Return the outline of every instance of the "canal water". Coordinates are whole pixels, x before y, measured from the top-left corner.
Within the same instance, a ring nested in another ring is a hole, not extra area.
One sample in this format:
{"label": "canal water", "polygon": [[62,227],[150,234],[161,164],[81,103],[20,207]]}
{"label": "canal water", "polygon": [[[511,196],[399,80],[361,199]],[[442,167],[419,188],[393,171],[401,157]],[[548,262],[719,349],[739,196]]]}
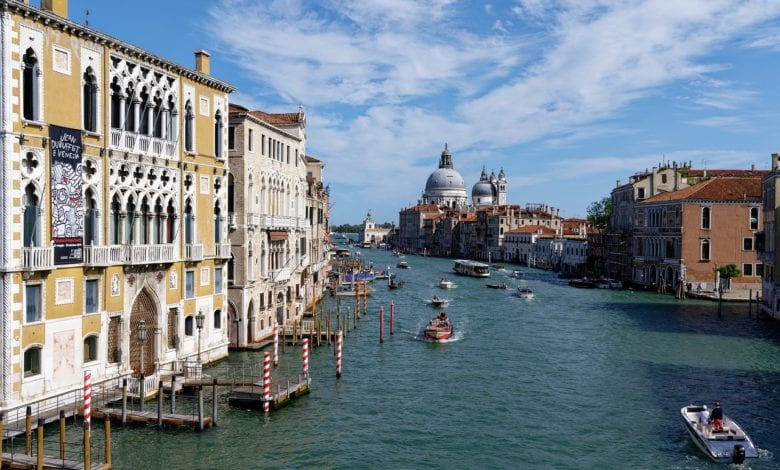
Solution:
{"label": "canal water", "polygon": [[[490,280],[458,277],[451,273],[452,260],[407,255],[408,270],[394,269],[398,259],[387,251],[363,250],[363,256],[379,269],[389,265],[405,283],[404,288],[390,291],[382,281],[375,281],[376,294],[368,299],[369,312],[345,338],[342,378],[336,380],[334,352],[324,347],[312,349],[310,364],[312,392],[266,417],[259,411],[230,407],[225,401],[219,402],[218,426],[203,432],[113,426],[113,458],[116,469],[297,468],[587,468],[696,469],[720,467],[706,459],[688,438],[678,410],[685,404],[722,402],[726,413],[744,426],[760,450],[760,459],[749,462],[749,469],[780,468],[780,324],[749,315],[747,304],[724,305],[719,316],[717,303],[673,298],[644,292],[571,288],[552,273],[521,267],[525,274],[520,283],[534,289],[534,299],[521,299],[514,294],[515,281],[506,272],[492,271]],[[434,344],[421,339],[421,329],[438,310],[428,304],[433,293],[451,299],[446,311],[457,328],[452,342]],[[300,346],[283,353],[277,376],[298,374],[302,367]],[[262,362],[262,351],[231,353],[230,363]],[[379,305],[385,306],[385,342],[379,343]],[[389,302],[396,306],[395,335],[389,336]],[[453,290],[440,290],[436,285],[445,274],[457,284]],[[486,288],[486,282],[507,282],[508,290]],[[329,298],[324,309],[336,309]]]}

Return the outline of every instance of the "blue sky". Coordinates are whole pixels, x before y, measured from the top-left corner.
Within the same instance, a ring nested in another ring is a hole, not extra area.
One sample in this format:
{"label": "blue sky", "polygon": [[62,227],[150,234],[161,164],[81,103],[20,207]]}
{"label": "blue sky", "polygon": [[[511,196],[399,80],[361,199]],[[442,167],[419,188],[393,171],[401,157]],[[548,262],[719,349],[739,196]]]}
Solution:
{"label": "blue sky", "polygon": [[194,1],[190,0],[69,0],[69,17],[82,24],[89,9],[89,26],[186,66],[194,66],[193,50],[203,48],[212,54],[212,75],[238,87],[230,101],[267,112],[292,112],[302,104],[307,114],[307,152],[326,163],[325,182],[331,186],[331,223],[359,223],[370,208],[378,222],[398,221],[398,210],[417,203],[429,174],[436,169],[445,141],[450,147],[456,169],[463,175],[469,194],[484,165],[488,171],[504,169],[508,180],[508,201],[515,204],[542,203],[560,208],[563,217],[585,217],[587,205],[608,195],[618,180],[666,161],[691,162],[695,168],[770,168],[770,153],[780,151],[780,87],[776,85],[780,60],[780,0],[570,0],[527,0],[482,2],[447,0],[289,0],[267,1],[233,0]]}

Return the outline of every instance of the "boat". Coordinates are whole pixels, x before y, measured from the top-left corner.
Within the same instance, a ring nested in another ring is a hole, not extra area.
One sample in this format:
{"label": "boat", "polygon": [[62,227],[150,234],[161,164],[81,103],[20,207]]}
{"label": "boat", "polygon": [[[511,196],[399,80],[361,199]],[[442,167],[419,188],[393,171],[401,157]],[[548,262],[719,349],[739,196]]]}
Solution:
{"label": "boat", "polygon": [[526,287],[518,287],[517,289],[517,293],[520,298],[529,299],[533,298],[534,297],[534,293],[533,292],[530,288]]}
{"label": "boat", "polygon": [[518,279],[522,278],[523,273],[519,270],[513,270],[509,277],[516,279]]}
{"label": "boat", "polygon": [[724,415],[722,431],[713,431],[709,425],[698,426],[698,415],[703,409],[703,405],[688,405],[681,408],[681,415],[689,434],[699,449],[715,462],[742,464],[746,458],[758,458],[757,450],[750,438],[738,424]]}
{"label": "boat", "polygon": [[402,287],[403,287],[404,283],[403,281],[397,281],[394,279],[390,279],[388,283],[388,288],[391,289],[398,289]]}
{"label": "boat", "polygon": [[408,269],[409,267],[408,263],[406,261],[402,261],[397,264],[398,269],[399,268],[404,269]]}
{"label": "boat", "polygon": [[453,287],[455,285],[450,280],[445,277],[442,277],[439,283],[439,287],[443,289],[448,289]]}
{"label": "boat", "polygon": [[389,271],[385,270],[383,270],[376,273],[374,275],[374,279],[378,280],[382,280],[390,278],[389,277]]}
{"label": "boat", "polygon": [[469,260],[456,260],[453,269],[455,273],[466,276],[477,277],[490,277],[490,269],[488,264]]}
{"label": "boat", "polygon": [[444,298],[440,297],[434,294],[431,300],[431,305],[435,307],[440,307],[448,303],[448,300]]}
{"label": "boat", "polygon": [[487,285],[486,283],[486,287],[496,289],[507,289],[507,285],[504,283],[498,283],[496,284],[492,283],[488,283]]}
{"label": "boat", "polygon": [[505,271],[505,265],[501,264],[494,264],[493,266],[492,264],[492,269],[496,270],[497,271]]}
{"label": "boat", "polygon": [[453,327],[445,312],[442,311],[429,322],[424,331],[425,337],[429,339],[439,341],[448,339],[452,335]]}
{"label": "boat", "polygon": [[595,282],[586,278],[578,278],[569,280],[568,284],[573,287],[580,288],[596,288]]}
{"label": "boat", "polygon": [[357,291],[361,295],[372,295],[374,292],[374,288],[369,285],[363,285],[356,289],[355,289],[354,285],[348,284],[342,284],[335,288],[336,289],[331,288],[331,296],[355,296]]}

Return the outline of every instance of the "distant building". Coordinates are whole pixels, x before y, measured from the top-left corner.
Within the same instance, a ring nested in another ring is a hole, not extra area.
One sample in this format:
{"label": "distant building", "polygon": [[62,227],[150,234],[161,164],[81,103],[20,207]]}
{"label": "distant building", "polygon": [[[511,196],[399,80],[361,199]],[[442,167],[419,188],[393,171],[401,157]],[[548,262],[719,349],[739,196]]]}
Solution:
{"label": "distant building", "polygon": [[377,245],[387,241],[387,237],[393,229],[391,228],[381,228],[377,227],[373,219],[370,210],[363,222],[363,230],[360,237],[360,242],[373,245]]}
{"label": "distant building", "polygon": [[760,259],[764,264],[764,268],[761,293],[761,305],[764,312],[773,318],[780,319],[780,272],[777,268],[778,263],[776,254],[777,248],[780,244],[780,231],[778,231],[776,214],[780,206],[780,154],[774,153],[771,157],[772,164],[771,171],[764,180],[762,185],[763,203],[763,233],[757,234],[756,245]]}

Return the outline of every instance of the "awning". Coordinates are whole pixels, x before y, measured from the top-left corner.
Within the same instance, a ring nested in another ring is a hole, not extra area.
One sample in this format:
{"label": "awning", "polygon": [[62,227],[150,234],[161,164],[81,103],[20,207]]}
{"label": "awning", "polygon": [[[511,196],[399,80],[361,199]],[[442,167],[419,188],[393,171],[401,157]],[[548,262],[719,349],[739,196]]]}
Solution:
{"label": "awning", "polygon": [[287,240],[288,238],[288,231],[275,230],[274,231],[270,231],[270,240],[273,241],[278,241]]}

